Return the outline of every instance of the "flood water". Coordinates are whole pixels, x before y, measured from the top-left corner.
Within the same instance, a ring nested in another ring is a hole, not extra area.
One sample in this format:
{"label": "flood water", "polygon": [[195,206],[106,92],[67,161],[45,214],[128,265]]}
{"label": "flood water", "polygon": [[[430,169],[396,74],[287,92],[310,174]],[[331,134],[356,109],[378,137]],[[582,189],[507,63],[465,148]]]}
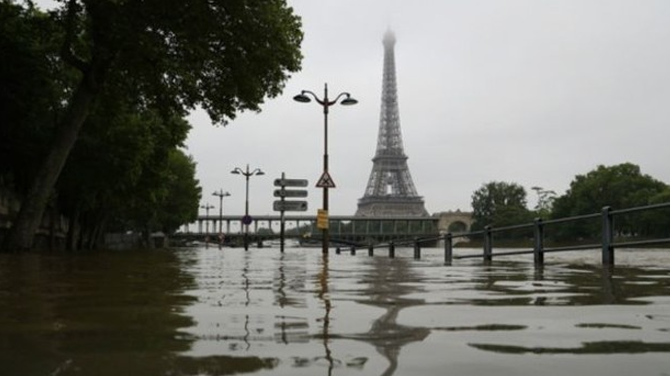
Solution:
{"label": "flood water", "polygon": [[319,249],[288,248],[282,255],[277,249],[194,248],[173,250],[74,254],[0,254],[0,376],[49,375],[400,375],[670,375],[670,250],[617,250],[615,269],[602,269],[597,251],[545,256],[546,266],[534,268],[531,255],[498,258],[488,265],[477,259],[454,260],[454,266],[444,266],[440,249],[423,249],[422,260],[414,260],[410,249],[397,250],[397,258],[389,259],[380,249],[373,258],[365,252],[322,255]]}

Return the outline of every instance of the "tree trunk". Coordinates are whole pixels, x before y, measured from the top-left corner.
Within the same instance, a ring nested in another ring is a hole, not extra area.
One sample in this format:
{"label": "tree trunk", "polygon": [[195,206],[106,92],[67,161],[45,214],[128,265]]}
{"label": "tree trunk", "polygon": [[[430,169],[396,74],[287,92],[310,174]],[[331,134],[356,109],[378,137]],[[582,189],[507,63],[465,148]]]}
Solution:
{"label": "tree trunk", "polygon": [[104,244],[104,237],[107,221],[107,215],[103,214],[101,209],[96,216],[96,223],[92,237],[91,242],[91,249],[93,250],[102,248]]}
{"label": "tree trunk", "polygon": [[56,249],[56,242],[55,227],[56,209],[53,205],[48,208],[49,214],[49,251],[53,253]]}
{"label": "tree trunk", "polygon": [[87,83],[87,75],[83,75],[78,87],[73,96],[66,113],[56,131],[54,142],[49,153],[38,172],[28,193],[22,201],[22,205],[17,218],[6,238],[3,249],[8,250],[21,251],[30,249],[33,244],[34,235],[39,226],[51,193],[67,159],[77,139],[81,127],[88,115],[96,94]]}
{"label": "tree trunk", "polygon": [[80,208],[81,204],[77,203],[74,209],[70,214],[69,223],[70,224],[68,230],[65,249],[69,251],[74,251],[78,249],[76,247],[79,234],[80,225],[79,223],[80,215]]}

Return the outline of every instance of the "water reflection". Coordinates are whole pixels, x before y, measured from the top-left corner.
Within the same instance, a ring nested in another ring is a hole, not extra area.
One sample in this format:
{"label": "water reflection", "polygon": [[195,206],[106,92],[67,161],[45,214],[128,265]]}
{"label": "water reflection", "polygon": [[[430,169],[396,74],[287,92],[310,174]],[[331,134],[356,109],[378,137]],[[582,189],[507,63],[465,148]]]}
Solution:
{"label": "water reflection", "polygon": [[368,332],[353,336],[353,338],[370,343],[375,346],[376,350],[388,360],[389,364],[381,375],[386,376],[394,374],[398,366],[398,358],[401,348],[411,343],[424,340],[430,332],[428,328],[404,326],[397,323],[397,317],[402,309],[409,307],[425,304],[423,299],[412,299],[402,297],[421,289],[416,282],[420,279],[409,265],[407,260],[392,260],[384,258],[373,258],[370,263],[372,267],[361,282],[366,284],[367,288],[362,291],[362,295],[368,297],[359,303],[381,308],[386,311],[373,322]]}
{"label": "water reflection", "polygon": [[[639,368],[643,374],[661,374],[666,371],[670,326],[670,257],[653,265],[621,266],[605,270],[596,264],[553,259],[540,269],[520,259],[483,264],[474,260],[445,268],[441,253],[427,250],[420,262],[398,250],[397,258],[338,255],[323,256],[318,250],[294,249],[282,254],[272,249],[246,251],[226,248],[126,253],[101,253],[72,255],[0,255],[0,375],[220,375],[238,373],[265,375],[373,375],[442,374],[446,366],[455,374],[536,374],[537,369],[549,370],[578,363],[594,374],[617,374],[597,371],[603,363],[616,372]],[[603,361],[605,354],[619,354]]]}
{"label": "water reflection", "polygon": [[458,303],[489,306],[516,306],[535,305],[539,306],[613,304],[646,304],[641,298],[667,294],[668,282],[667,270],[662,278],[655,278],[648,268],[619,266],[614,269],[601,267],[597,265],[572,264],[538,267],[520,262],[499,262],[492,266],[476,267],[466,281],[455,279],[447,282],[463,289],[472,288],[481,293],[456,302]]}
{"label": "water reflection", "polygon": [[[299,255],[294,254],[280,253],[278,260],[278,266],[274,278],[273,288],[274,292],[274,304],[282,309],[287,308],[298,308],[302,309],[306,308],[304,296],[294,293],[297,291],[302,291],[305,286],[305,270],[297,265],[305,260],[300,260],[296,263]],[[293,343],[304,343],[309,341],[309,337],[308,330],[309,326],[307,320],[302,317],[281,314],[276,316],[276,322],[274,323],[275,333],[275,341],[280,342],[286,345]]]}
{"label": "water reflection", "polygon": [[252,356],[240,358],[224,357],[193,358],[177,355],[191,348],[194,339],[183,333],[183,329],[193,325],[193,318],[183,314],[184,308],[192,303],[193,299],[183,293],[194,285],[194,278],[184,271],[191,260],[181,258],[171,252],[156,251],[124,254],[118,253],[99,253],[80,255],[0,255],[0,323],[0,375],[112,375],[127,374],[148,375],[171,374],[197,374],[220,375],[233,367],[250,371],[271,367],[271,361]]}
{"label": "water reflection", "polygon": [[531,353],[534,354],[599,354],[603,355],[640,353],[663,352],[670,352],[670,343],[650,343],[639,341],[600,341],[598,342],[584,342],[578,347],[570,347],[566,348],[556,347],[530,347],[487,344],[471,344],[471,346],[482,350],[500,353],[517,354]]}
{"label": "water reflection", "polygon": [[324,357],[328,364],[328,375],[331,376],[334,365],[334,362],[329,345],[330,338],[329,337],[330,317],[332,306],[328,292],[328,271],[329,273],[328,262],[329,256],[327,253],[322,255],[321,262],[321,268],[318,277],[319,287],[318,299],[323,302],[324,312],[322,323],[322,336],[325,355]]}

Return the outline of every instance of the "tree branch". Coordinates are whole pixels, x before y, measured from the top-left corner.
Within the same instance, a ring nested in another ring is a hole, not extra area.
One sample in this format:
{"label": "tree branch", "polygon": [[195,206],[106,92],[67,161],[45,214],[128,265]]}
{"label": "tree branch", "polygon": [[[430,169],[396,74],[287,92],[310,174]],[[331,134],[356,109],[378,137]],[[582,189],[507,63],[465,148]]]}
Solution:
{"label": "tree branch", "polygon": [[88,69],[88,64],[73,53],[73,46],[76,35],[76,21],[78,9],[77,2],[76,0],[69,0],[66,6],[67,8],[67,12],[65,22],[65,38],[61,50],[61,56],[66,63],[74,67],[82,72],[86,72]]}

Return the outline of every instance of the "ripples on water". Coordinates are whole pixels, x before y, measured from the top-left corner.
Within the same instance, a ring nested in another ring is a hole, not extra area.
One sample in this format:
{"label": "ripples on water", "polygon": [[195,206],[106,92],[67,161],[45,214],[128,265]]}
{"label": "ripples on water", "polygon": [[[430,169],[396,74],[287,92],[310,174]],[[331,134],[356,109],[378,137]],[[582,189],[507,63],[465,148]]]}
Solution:
{"label": "ripples on water", "polygon": [[412,250],[399,250],[394,260],[380,254],[369,258],[366,253],[322,256],[319,249],[289,249],[282,255],[275,249],[199,249],[70,255],[0,255],[0,375],[223,375],[248,373],[258,375],[581,375],[670,375],[670,250],[617,251],[617,266],[612,270],[600,268],[598,252],[547,255],[544,268],[534,268],[531,255],[496,259],[489,266],[476,259],[456,260],[453,266],[443,266],[440,250],[425,248],[422,260],[412,260]]}

